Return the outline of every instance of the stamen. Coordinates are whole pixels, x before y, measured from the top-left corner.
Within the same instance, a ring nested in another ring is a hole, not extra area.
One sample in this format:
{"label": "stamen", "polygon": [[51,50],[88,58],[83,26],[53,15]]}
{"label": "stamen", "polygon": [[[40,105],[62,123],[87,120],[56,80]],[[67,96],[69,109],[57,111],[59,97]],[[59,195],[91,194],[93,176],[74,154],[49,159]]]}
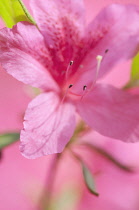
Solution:
{"label": "stamen", "polygon": [[101,55],[97,55],[96,58],[97,62],[96,73],[93,81],[90,88],[88,90],[86,85],[83,86],[83,88],[84,93],[81,97],[81,101],[82,100],[84,96],[85,96],[87,92],[91,91],[94,86],[96,83],[96,81],[98,77],[99,72],[101,65],[102,60],[104,59],[105,55],[109,50],[110,49],[106,49],[105,52],[104,56]]}
{"label": "stamen", "polygon": [[95,78],[93,83],[96,83],[96,81],[98,77],[98,75],[100,68],[103,57],[104,56],[98,55],[96,58],[97,62],[97,66]]}
{"label": "stamen", "polygon": [[70,88],[74,85],[72,84],[70,84],[69,87]]}
{"label": "stamen", "polygon": [[105,54],[110,50],[108,49],[106,49],[105,52]]}
{"label": "stamen", "polygon": [[61,101],[61,105],[63,103],[67,95],[69,90],[73,85],[74,84],[70,84],[66,90],[64,95]]}
{"label": "stamen", "polygon": [[85,95],[86,95],[87,91],[87,86],[85,85],[84,84],[83,89],[84,93],[82,95],[80,100],[82,100]]}
{"label": "stamen", "polygon": [[[68,91],[73,85],[74,84],[70,84],[66,90],[64,95],[60,103],[59,108],[59,110],[64,101],[68,93]],[[52,132],[50,134],[51,136],[53,131],[54,132],[57,128],[59,124],[59,119],[61,118],[57,117],[54,124]]]}
{"label": "stamen", "polygon": [[70,61],[70,66],[73,65],[73,61]]}
{"label": "stamen", "polygon": [[66,79],[67,82],[69,71],[70,67],[73,65],[73,61],[70,61],[70,62],[67,68],[65,77]]}
{"label": "stamen", "polygon": [[99,63],[102,61],[103,56],[99,55],[96,57],[96,58]]}
{"label": "stamen", "polygon": [[83,87],[83,91],[85,91],[87,87],[85,84]]}

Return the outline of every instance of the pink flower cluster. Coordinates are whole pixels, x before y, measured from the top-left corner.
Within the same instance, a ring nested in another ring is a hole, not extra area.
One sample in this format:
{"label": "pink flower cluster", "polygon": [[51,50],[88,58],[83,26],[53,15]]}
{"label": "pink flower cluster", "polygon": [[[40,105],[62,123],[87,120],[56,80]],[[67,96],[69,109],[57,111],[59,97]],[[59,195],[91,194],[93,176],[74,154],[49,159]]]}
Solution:
{"label": "pink flower cluster", "polygon": [[11,29],[6,28],[0,29],[0,62],[2,66],[7,72],[20,81],[31,86],[41,88],[44,92],[36,97],[29,105],[26,111],[24,119],[24,127],[21,133],[21,144],[20,149],[23,155],[28,158],[35,158],[49,154],[62,152],[65,146],[72,136],[76,125],[76,111],[88,125],[102,135],[128,142],[135,142],[139,140],[139,111],[138,107],[139,101],[139,97],[135,97],[124,91],[109,85],[99,84],[98,80],[112,69],[114,65],[131,58],[136,54],[139,48],[139,7],[132,5],[125,5],[113,4],[102,10],[98,16],[88,25],[86,24],[84,6],[82,0],[46,0],[31,0],[31,6],[38,28],[30,23],[24,22],[19,23]]}

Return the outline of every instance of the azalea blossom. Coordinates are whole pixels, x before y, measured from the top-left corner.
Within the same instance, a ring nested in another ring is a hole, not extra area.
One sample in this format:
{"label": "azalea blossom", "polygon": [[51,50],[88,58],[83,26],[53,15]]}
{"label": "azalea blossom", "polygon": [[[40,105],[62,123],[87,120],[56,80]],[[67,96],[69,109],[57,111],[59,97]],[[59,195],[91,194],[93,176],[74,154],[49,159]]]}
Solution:
{"label": "azalea blossom", "polygon": [[0,32],[0,62],[2,66],[7,72],[20,81],[26,84],[40,88],[44,91],[29,104],[24,117],[24,126],[20,138],[21,142],[20,149],[22,154],[28,158],[36,158],[44,155],[62,152],[65,146],[72,136],[76,125],[75,116],[76,111],[88,125],[103,135],[127,142],[135,142],[139,140],[139,111],[138,106],[139,102],[139,98],[109,85],[102,85],[96,81],[111,70],[113,66],[122,61],[132,58],[137,52],[139,48],[139,7],[132,5],[122,5],[114,4],[104,8],[96,18],[88,25],[86,24],[85,17],[84,5],[82,0],[49,0],[45,1],[41,0],[31,0],[31,7],[38,27],[27,22],[20,22],[11,29],[3,28]]}

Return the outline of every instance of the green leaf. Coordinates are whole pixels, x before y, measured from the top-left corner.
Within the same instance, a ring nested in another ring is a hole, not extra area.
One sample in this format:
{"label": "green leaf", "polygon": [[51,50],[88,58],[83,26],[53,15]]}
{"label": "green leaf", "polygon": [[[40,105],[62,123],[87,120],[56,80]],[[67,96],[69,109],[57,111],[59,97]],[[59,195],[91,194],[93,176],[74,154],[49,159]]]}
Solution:
{"label": "green leaf", "polygon": [[79,161],[82,167],[82,170],[85,183],[88,189],[93,195],[98,196],[100,195],[96,192],[96,191],[94,179],[92,174],[89,169],[83,161],[80,156],[71,150],[70,149],[72,156],[73,154],[74,159],[75,157],[77,161]]}
{"label": "green leaf", "polygon": [[18,22],[23,21],[27,21],[33,23],[35,26],[36,24],[34,20],[30,14],[29,13],[22,1],[23,0],[0,0],[0,15],[3,20],[5,23],[7,27],[12,28],[12,26],[16,24]]}
{"label": "green leaf", "polygon": [[94,179],[90,171],[86,165],[84,164],[86,163],[81,162],[82,166],[82,169],[84,178],[86,185],[90,192],[96,196],[100,196],[99,195],[96,191]]}
{"label": "green leaf", "polygon": [[139,86],[139,52],[134,58],[132,63],[132,67],[130,80],[126,85],[124,88],[125,89],[131,88]]}
{"label": "green leaf", "polygon": [[133,80],[139,80],[139,52],[134,58],[132,64],[131,78],[131,80],[135,81]]}
{"label": "green leaf", "polygon": [[104,149],[92,144],[91,142],[91,144],[86,142],[87,143],[83,143],[79,145],[87,147],[90,151],[96,152],[104,158],[111,162],[112,163],[117,167],[122,170],[126,172],[132,173],[134,172],[134,168],[130,166],[124,164],[119,161],[109,153],[106,151]]}
{"label": "green leaf", "polygon": [[18,133],[5,133],[1,135],[0,136],[0,149],[2,149],[7,146],[17,141],[18,139],[19,141],[20,134]]}

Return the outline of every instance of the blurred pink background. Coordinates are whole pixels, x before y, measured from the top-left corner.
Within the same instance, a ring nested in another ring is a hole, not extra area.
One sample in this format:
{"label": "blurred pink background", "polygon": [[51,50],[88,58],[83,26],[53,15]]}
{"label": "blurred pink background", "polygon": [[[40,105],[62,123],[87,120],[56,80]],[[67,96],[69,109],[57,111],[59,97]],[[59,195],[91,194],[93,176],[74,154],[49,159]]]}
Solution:
{"label": "blurred pink background", "polygon": [[[67,150],[60,161],[58,170],[55,177],[56,179],[54,185],[54,196],[63,202],[59,208],[57,204],[50,209],[55,210],[82,210],[86,209],[90,210],[94,209],[99,210],[105,209],[110,210],[139,210],[139,203],[138,199],[139,195],[139,144],[127,144],[114,140],[103,137],[96,133],[93,133],[83,138],[88,141],[92,142],[104,148],[119,160],[124,163],[135,167],[137,172],[134,174],[130,174],[122,171],[106,160],[97,154],[77,149],[88,164],[95,176],[97,190],[100,194],[100,197],[95,197],[88,192],[84,184],[80,166],[71,156]],[[19,142],[13,145],[8,147],[2,151],[2,158],[0,162],[0,209],[5,210],[35,210],[39,209],[38,205],[42,197],[43,192],[47,184],[47,181],[51,167],[51,163],[54,159],[54,155],[40,158],[36,160],[29,160],[22,157],[19,151]],[[0,132],[17,131],[22,129],[23,115],[28,103],[31,99],[25,91],[27,87],[10,76],[0,69],[0,94],[1,98],[0,103],[0,114],[1,118],[0,125]],[[126,63],[116,67],[103,81],[114,85],[118,87],[121,87],[128,81],[130,73],[130,65],[131,61],[126,62]],[[110,0],[85,0],[88,22],[105,6],[112,3],[120,3],[124,4],[129,3],[139,4],[139,0],[116,0],[118,1]],[[24,0],[25,4],[28,6],[29,0]],[[54,203],[58,202],[55,197]]]}

